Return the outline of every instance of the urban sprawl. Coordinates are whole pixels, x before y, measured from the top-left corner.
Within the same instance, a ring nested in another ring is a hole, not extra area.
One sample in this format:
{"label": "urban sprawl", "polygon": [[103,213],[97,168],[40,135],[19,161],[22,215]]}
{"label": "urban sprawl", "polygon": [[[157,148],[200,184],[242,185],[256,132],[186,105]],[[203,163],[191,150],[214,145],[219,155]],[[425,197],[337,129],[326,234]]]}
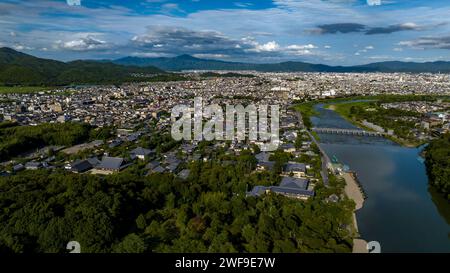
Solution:
{"label": "urban sprawl", "polygon": [[[3,175],[13,175],[25,169],[64,169],[70,172],[106,175],[120,172],[134,165],[142,165],[146,174],[157,173],[171,173],[183,179],[189,178],[188,162],[214,160],[214,150],[223,149],[225,154],[238,155],[244,151],[250,151],[257,160],[256,172],[273,170],[276,166],[271,157],[275,152],[260,152],[256,141],[213,141],[205,147],[198,141],[181,141],[166,149],[157,149],[146,144],[145,139],[152,135],[169,135],[172,122],[170,114],[173,107],[180,104],[193,105],[194,97],[201,97],[204,104],[235,105],[280,105],[280,140],[279,151],[290,154],[291,159],[282,166],[280,184],[272,186],[257,186],[248,190],[247,195],[258,196],[268,191],[299,199],[307,199],[314,195],[314,187],[318,181],[326,181],[327,168],[339,173],[346,169],[327,161],[323,169],[313,162],[324,161],[312,135],[305,127],[299,114],[291,107],[296,103],[353,96],[400,95],[450,95],[450,76],[443,74],[366,73],[362,74],[316,73],[264,73],[252,72],[252,77],[247,76],[202,78],[198,72],[188,72],[189,81],[146,83],[130,83],[119,86],[76,86],[29,93],[6,93],[0,95],[0,116],[2,121],[31,126],[47,123],[86,123],[97,129],[108,128],[114,133],[108,138],[92,140],[69,147],[59,146],[40,147],[4,162],[1,165]],[[381,108],[414,111],[422,115],[408,118],[416,124],[414,131],[418,139],[428,140],[449,131],[450,103],[441,100],[431,101],[408,101],[384,103]],[[390,130],[366,121],[365,126],[373,130],[393,134]],[[330,196],[328,200],[336,202],[339,196]],[[233,164],[232,161],[223,160],[222,164]]]}

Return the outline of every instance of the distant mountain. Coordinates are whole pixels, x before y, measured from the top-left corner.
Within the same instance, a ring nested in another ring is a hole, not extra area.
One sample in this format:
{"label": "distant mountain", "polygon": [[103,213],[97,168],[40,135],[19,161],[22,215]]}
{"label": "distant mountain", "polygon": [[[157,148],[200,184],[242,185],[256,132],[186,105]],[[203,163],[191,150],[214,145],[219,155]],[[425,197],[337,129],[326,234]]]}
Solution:
{"label": "distant mountain", "polygon": [[0,85],[57,85],[80,84],[92,84],[119,83],[127,81],[135,81],[141,78],[136,78],[134,74],[144,75],[144,78],[165,72],[155,67],[149,66],[144,67],[130,66],[125,66],[108,62],[84,61],[75,61],[66,63],[58,61],[39,58],[13,50],[12,48],[0,48]]}
{"label": "distant mountain", "polygon": [[266,72],[384,72],[388,73],[395,72],[401,72],[420,73],[424,72],[439,73],[450,73],[450,62],[434,62],[420,63],[395,61],[391,62],[382,62],[356,66],[331,66],[320,64],[314,64],[302,62],[289,62],[262,64],[220,61],[196,58],[189,55],[183,55],[171,58],[149,58],[127,57],[112,61],[108,60],[98,61],[80,60],[67,63],[53,60],[39,58],[16,51],[10,48],[0,48],[0,85],[49,85],[53,86],[75,84],[108,84],[137,81],[154,80],[175,80],[183,78],[181,75],[167,73],[163,71],[200,70],[252,70]]}
{"label": "distant mountain", "polygon": [[414,62],[387,61],[389,62],[381,62],[358,66],[356,67],[360,68],[374,71],[387,72],[399,72],[420,73],[450,73],[450,62],[441,61],[420,63]]}
{"label": "distant mountain", "polygon": [[450,73],[450,62],[431,62],[425,63],[403,62],[396,61],[394,62],[385,62],[373,63],[365,65],[351,66],[331,66],[320,64],[314,64],[302,62],[297,62],[291,61],[287,62],[259,64],[253,63],[231,62],[196,58],[189,55],[181,55],[181,56],[170,58],[149,58],[129,57],[121,58],[111,62],[122,65],[129,65],[145,67],[146,66],[154,66],[164,70],[172,71],[193,70],[252,70],[264,72],[384,72],[391,73],[389,72],[434,73]]}
{"label": "distant mountain", "polygon": [[208,60],[196,58],[189,55],[182,55],[177,57],[169,58],[162,57],[158,58],[147,58],[131,57],[127,57],[113,61],[113,63],[124,65],[132,65],[144,67],[149,65],[161,68],[162,69],[171,71],[192,70],[253,70],[254,64],[238,63],[221,61],[213,60]]}

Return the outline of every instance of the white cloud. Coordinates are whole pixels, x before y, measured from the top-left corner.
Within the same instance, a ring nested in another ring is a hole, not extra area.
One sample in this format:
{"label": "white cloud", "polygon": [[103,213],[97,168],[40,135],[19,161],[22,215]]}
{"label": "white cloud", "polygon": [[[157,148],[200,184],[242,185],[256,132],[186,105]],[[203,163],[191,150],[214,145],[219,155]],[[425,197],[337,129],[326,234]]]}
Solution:
{"label": "white cloud", "polygon": [[59,40],[55,42],[54,48],[58,49],[62,49],[74,51],[89,51],[94,50],[107,49],[111,47],[112,45],[103,40],[102,40],[91,35],[85,35],[84,37],[80,37],[73,40],[65,41]]}
{"label": "white cloud", "polygon": [[399,46],[408,47],[415,49],[450,49],[450,36],[441,36],[439,37],[422,37],[418,39],[405,41],[402,41],[398,43]]}
{"label": "white cloud", "polygon": [[224,54],[194,54],[193,56],[197,58],[212,59],[219,59],[228,58],[231,56]]}
{"label": "white cloud", "polygon": [[367,4],[370,6],[378,6],[382,4],[381,1],[382,0],[367,0]]}
{"label": "white cloud", "polygon": [[274,41],[271,41],[265,44],[256,44],[255,49],[253,49],[257,52],[270,52],[277,51],[281,48],[280,47],[278,43]]}
{"label": "white cloud", "polygon": [[[351,58],[355,51],[362,48],[353,49],[350,44],[357,43],[361,45],[371,43],[380,51],[385,49],[395,54],[390,46],[397,36],[406,41],[415,41],[419,29],[424,35],[437,37],[450,31],[450,24],[443,25],[450,11],[450,6],[446,5],[433,6],[426,4],[403,6],[391,5],[389,12],[378,8],[367,8],[340,0],[274,0],[273,8],[259,9],[226,9],[202,10],[175,16],[176,12],[160,13],[159,6],[176,2],[167,0],[147,0],[148,3],[158,2],[163,4],[149,4],[145,7],[154,8],[147,13],[132,10],[124,6],[115,5],[92,8],[85,6],[74,8],[67,5],[66,1],[16,1],[0,1],[0,40],[11,47],[16,42],[37,49],[46,48],[50,49],[49,53],[44,55],[62,59],[91,58],[107,52],[99,50],[93,53],[82,53],[101,48],[109,48],[111,40],[119,48],[121,56],[138,52],[156,52],[160,54],[184,54],[183,49],[188,54],[217,54],[227,55],[234,60],[254,59],[254,55],[271,58],[275,61],[288,60],[293,56],[301,55],[316,61],[324,60],[324,54],[320,55],[320,49],[287,49],[289,45],[314,43],[320,45],[321,49],[332,55],[341,53],[349,57],[348,62],[354,62],[358,58]],[[185,47],[171,47],[161,42],[150,42],[151,45],[130,43],[130,39],[135,36],[142,36],[149,22],[173,28],[188,26],[190,30],[197,32],[207,31],[219,33],[226,38],[225,50],[221,49],[221,43],[214,44],[187,43]],[[361,32],[348,34],[349,41],[344,42],[338,34],[306,36],[305,31],[320,25],[342,23],[347,22],[356,23],[370,27],[378,26],[375,34],[394,33],[389,39],[383,40]],[[84,41],[82,37],[75,36],[79,32],[90,32],[94,30],[104,35],[92,36],[101,43],[95,44]],[[432,41],[436,46],[428,46],[424,43],[410,42],[410,46],[433,48],[448,48],[448,41]],[[246,44],[240,39],[249,35],[256,37],[257,45]],[[32,31],[21,32],[21,25],[33,25]],[[48,15],[50,2],[52,13],[63,15],[56,19]],[[385,5],[394,1],[372,1],[368,4],[375,5],[379,2]],[[11,31],[17,32],[17,37],[8,40]],[[52,41],[59,41],[55,47],[60,50],[51,50]],[[178,6],[170,5],[165,9],[174,11]],[[263,31],[267,36],[255,34]],[[332,45],[332,49],[322,44]],[[238,0],[235,2],[247,2],[244,0]],[[409,22],[414,18],[414,23],[404,23]]]}
{"label": "white cloud", "polygon": [[81,4],[81,0],[68,0],[66,1],[69,6],[80,6]]}
{"label": "white cloud", "polygon": [[28,50],[32,50],[35,48],[27,46],[26,46],[22,44],[15,44],[12,46],[15,50],[20,51]]}
{"label": "white cloud", "polygon": [[149,52],[135,52],[130,54],[132,55],[130,56],[139,57],[155,58],[160,57],[171,57],[174,55],[170,54],[163,53]]}
{"label": "white cloud", "polygon": [[287,49],[296,50],[297,50],[314,49],[318,47],[312,44],[308,44],[306,45],[293,45],[287,46]]}
{"label": "white cloud", "polygon": [[166,3],[168,4],[163,4],[161,7],[161,12],[166,13],[170,13],[174,12],[185,13],[185,11],[178,6],[180,5],[173,3]]}
{"label": "white cloud", "polygon": [[285,50],[288,54],[298,56],[312,55],[314,54],[312,50],[315,49],[319,48],[318,47],[312,44],[307,44],[305,45],[290,45],[285,48]]}

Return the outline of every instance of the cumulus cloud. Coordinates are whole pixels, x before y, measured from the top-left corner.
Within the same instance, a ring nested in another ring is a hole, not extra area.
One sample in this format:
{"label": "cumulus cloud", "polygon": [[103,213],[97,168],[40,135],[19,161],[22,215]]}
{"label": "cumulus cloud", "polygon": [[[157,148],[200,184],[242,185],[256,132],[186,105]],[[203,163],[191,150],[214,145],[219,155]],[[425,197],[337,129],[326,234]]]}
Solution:
{"label": "cumulus cloud", "polygon": [[290,56],[305,56],[314,55],[315,51],[318,47],[312,44],[293,44],[285,46],[280,44],[275,40],[264,42],[257,41],[254,37],[246,37],[238,39],[231,38],[219,32],[213,31],[197,31],[179,27],[161,26],[149,26],[144,34],[134,36],[131,40],[131,45],[137,53],[140,51],[148,53],[157,54],[176,55],[187,54],[200,58],[219,59],[247,59],[256,57],[261,58],[287,58]]}
{"label": "cumulus cloud", "polygon": [[55,42],[54,48],[57,49],[61,49],[75,51],[87,51],[105,49],[111,48],[112,45],[103,40],[102,40],[91,35],[87,35],[84,37],[80,37],[73,40],[63,41],[59,40]]}
{"label": "cumulus cloud", "polygon": [[[325,50],[331,58],[342,54],[344,62],[339,60],[339,64],[350,64],[363,58],[352,58],[356,50],[364,48],[352,48],[353,43],[364,44],[368,42],[377,46],[377,52],[381,54],[388,49],[390,53],[402,55],[392,50],[392,44],[402,40],[410,42],[411,46],[419,46],[428,48],[445,47],[445,43],[436,45],[424,45],[415,40],[416,30],[423,31],[423,35],[438,37],[444,33],[449,33],[450,24],[445,25],[450,7],[445,5],[437,6],[414,2],[406,6],[394,1],[367,1],[368,5],[389,4],[389,12],[385,9],[365,6],[367,0],[273,0],[270,7],[259,9],[255,8],[235,7],[230,9],[207,6],[203,9],[186,9],[184,13],[176,10],[185,6],[164,5],[178,2],[167,0],[145,0],[136,5],[128,5],[118,1],[113,5],[106,5],[106,1],[100,1],[103,5],[74,7],[68,6],[66,1],[42,1],[13,0],[0,2],[0,42],[11,47],[17,43],[34,48],[32,54],[58,59],[69,60],[84,58],[114,58],[135,54],[145,54],[149,56],[209,54],[214,58],[220,58],[225,55],[231,60],[244,61],[276,61],[293,60],[297,56],[302,56],[301,60],[311,60],[318,63],[329,57],[319,50]],[[188,27],[197,34],[198,41],[194,43],[186,37],[181,37],[181,41],[176,41],[169,32],[164,38],[162,33],[156,35],[146,28],[150,21],[164,26],[177,27]],[[308,43],[320,44],[320,49],[298,48],[287,48],[291,45]],[[92,35],[93,41],[85,37],[76,36],[79,32],[88,33],[95,32],[103,35]],[[353,41],[345,41],[337,34],[350,33]],[[246,36],[255,37],[256,45],[242,40]],[[377,39],[376,34],[383,34],[391,36],[387,39]],[[323,35],[306,36],[301,34],[308,30],[311,33]],[[237,0],[234,2],[249,3],[258,1]],[[17,32],[17,37],[9,36],[12,31]],[[412,17],[416,25],[408,24]],[[110,50],[94,50],[97,48],[107,48]],[[393,47],[404,48],[408,45],[397,46]],[[48,52],[42,52],[42,48],[47,48]],[[135,42],[130,40],[136,36]],[[151,37],[151,41],[144,40]]]}
{"label": "cumulus cloud", "polygon": [[312,55],[313,53],[312,49],[317,49],[318,47],[312,44],[308,44],[304,45],[290,45],[285,48],[285,50],[288,54],[293,55],[301,56],[308,55]]}
{"label": "cumulus cloud", "polygon": [[378,6],[382,4],[381,0],[367,0],[367,4],[370,6]]}
{"label": "cumulus cloud", "polygon": [[81,0],[68,0],[66,1],[69,6],[80,6],[81,4]]}
{"label": "cumulus cloud", "polygon": [[231,39],[220,33],[215,31],[195,31],[179,27],[157,26],[149,26],[146,33],[134,36],[131,40],[132,45],[136,47],[154,51],[155,52],[172,53],[177,52],[180,54],[238,54],[243,52],[244,50],[253,48],[252,46],[241,41]]}
{"label": "cumulus cloud", "polygon": [[274,52],[279,50],[280,49],[280,45],[277,42],[273,41],[268,42],[264,44],[261,44],[253,40],[244,39],[244,42],[247,42],[245,43],[254,46],[252,47],[254,48],[248,49],[248,51],[259,52]]}
{"label": "cumulus cloud", "polygon": [[31,47],[21,44],[14,44],[12,47],[16,50],[21,51],[28,50],[32,50],[35,48]]}
{"label": "cumulus cloud", "polygon": [[176,12],[181,13],[185,13],[185,11],[178,6],[180,5],[173,3],[166,3],[168,4],[163,4],[161,7],[161,12],[164,13],[171,13]]}

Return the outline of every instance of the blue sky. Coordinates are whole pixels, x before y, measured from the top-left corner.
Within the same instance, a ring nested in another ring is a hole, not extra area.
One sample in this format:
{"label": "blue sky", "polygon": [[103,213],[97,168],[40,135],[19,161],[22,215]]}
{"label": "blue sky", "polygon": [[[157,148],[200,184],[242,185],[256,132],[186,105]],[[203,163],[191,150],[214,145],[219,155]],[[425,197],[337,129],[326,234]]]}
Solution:
{"label": "blue sky", "polygon": [[0,46],[6,46],[34,55],[67,61],[75,59],[108,59],[126,56],[165,57],[187,54],[202,58],[249,62],[276,62],[292,60],[337,65],[351,65],[394,60],[420,62],[442,60],[450,61],[450,1],[445,0],[231,0],[76,0],[1,0],[0,5]]}

